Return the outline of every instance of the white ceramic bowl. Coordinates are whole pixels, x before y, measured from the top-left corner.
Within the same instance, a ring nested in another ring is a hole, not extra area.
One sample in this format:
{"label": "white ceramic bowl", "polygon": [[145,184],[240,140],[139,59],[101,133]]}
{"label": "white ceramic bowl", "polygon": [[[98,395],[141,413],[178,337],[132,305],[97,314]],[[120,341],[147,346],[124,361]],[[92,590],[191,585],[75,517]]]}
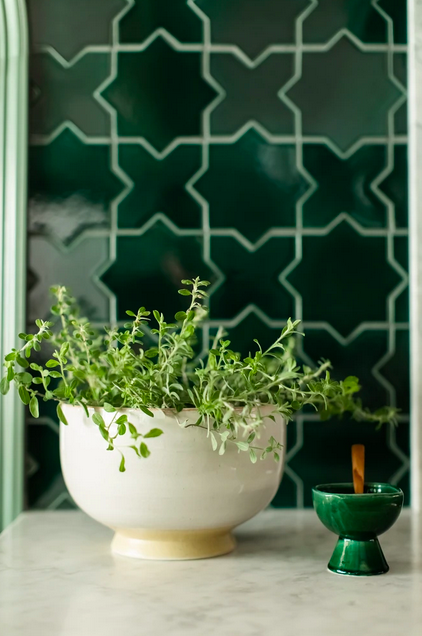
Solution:
{"label": "white ceramic bowl", "polygon": [[[133,443],[128,432],[116,439],[116,445],[122,447],[126,460],[126,472],[119,472],[120,454],[116,451],[106,452],[107,443],[101,436],[97,426],[86,415],[82,408],[63,404],[63,410],[69,425],[61,425],[60,449],[63,474],[67,487],[78,506],[93,518],[116,531],[112,546],[114,552],[128,556],[158,559],[183,559],[216,556],[230,551],[236,546],[230,530],[254,516],[268,505],[278,489],[284,467],[286,426],[282,417],[275,414],[275,422],[266,416],[260,439],[255,441],[258,446],[265,446],[271,435],[283,445],[278,463],[271,456],[252,464],[248,452],[239,452],[234,444],[228,444],[225,454],[221,456],[213,450],[205,430],[197,427],[181,428],[177,420],[195,422],[199,417],[195,409],[187,409],[177,415],[169,410],[154,410],[154,419],[135,409],[123,409],[139,432],[145,434],[152,428],[160,428],[165,433],[159,437],[146,440],[151,454],[147,459],[140,459],[128,446]],[[102,409],[96,409],[108,424],[113,416]],[[263,416],[272,413],[272,406],[261,409]]]}

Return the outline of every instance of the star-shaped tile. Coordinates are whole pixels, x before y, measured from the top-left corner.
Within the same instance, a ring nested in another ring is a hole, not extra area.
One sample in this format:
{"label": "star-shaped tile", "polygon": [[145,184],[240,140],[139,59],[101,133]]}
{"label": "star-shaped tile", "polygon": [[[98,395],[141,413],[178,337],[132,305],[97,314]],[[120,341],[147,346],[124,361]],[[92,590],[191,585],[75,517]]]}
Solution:
{"label": "star-shaped tile", "polygon": [[120,52],[118,56],[118,76],[104,91],[104,96],[118,112],[118,131],[120,136],[138,136],[146,138],[156,149],[162,150],[176,137],[189,137],[202,135],[202,111],[217,94],[201,76],[201,57],[199,53],[174,51],[160,36],[143,52]]}
{"label": "star-shaped tile", "polygon": [[138,43],[142,42],[157,29],[163,28],[183,43],[202,42],[202,22],[199,16],[187,5],[186,0],[136,0],[131,8],[122,18],[119,23],[120,43]]}
{"label": "star-shaped tile", "polygon": [[307,43],[325,43],[338,33],[342,29],[347,29],[363,42],[368,43],[387,43],[387,24],[383,17],[375,8],[370,0],[328,0],[318,0],[318,5],[305,19],[303,25],[303,40]]}
{"label": "star-shaped tile", "polygon": [[268,58],[257,67],[252,69],[248,68],[234,56],[221,54],[213,56],[211,60],[211,74],[226,92],[226,97],[213,111],[211,115],[211,133],[217,135],[234,133],[246,123],[251,120],[256,120],[266,128],[271,134],[294,134],[294,123],[293,112],[279,98],[277,93],[293,74],[293,54],[273,55]]}
{"label": "star-shaped tile", "polygon": [[208,267],[202,260],[202,244],[196,237],[175,236],[162,222],[158,222],[145,233],[140,236],[117,237],[117,257],[101,278],[108,287],[117,296],[118,320],[124,320],[128,309],[135,310],[142,305],[150,309],[158,309],[164,312],[169,322],[173,319],[174,313],[186,307],[178,291],[182,279],[198,275],[205,280],[213,281],[215,277]]}
{"label": "star-shaped tile", "polygon": [[252,129],[233,144],[211,145],[209,151],[209,168],[194,186],[210,204],[210,224],[212,228],[236,228],[251,241],[255,242],[268,230],[273,227],[294,226],[296,203],[309,186],[297,168],[295,146],[287,144],[277,145],[269,143]]}
{"label": "star-shaped tile", "polygon": [[91,319],[105,322],[109,322],[109,308],[107,295],[97,286],[93,279],[94,273],[107,261],[109,244],[108,238],[86,238],[77,244],[73,249],[64,251],[60,249],[45,236],[31,236],[29,243],[29,266],[35,276],[36,284],[31,288],[29,296],[29,321],[39,318],[46,319],[50,317],[50,308],[53,303],[49,290],[51,286],[59,284],[69,286],[80,303],[84,313]]}
{"label": "star-shaped tile", "polygon": [[293,298],[290,294],[280,283],[278,279],[280,273],[294,258],[294,238],[273,238],[269,240],[260,248],[254,252],[250,252],[234,238],[228,237],[212,237],[211,244],[211,259],[221,270],[225,276],[224,283],[217,288],[210,300],[210,317],[216,320],[233,318],[249,305],[254,304],[270,317],[281,319],[293,316],[294,310]]}
{"label": "star-shaped tile", "polygon": [[53,235],[68,244],[86,228],[96,225],[103,225],[107,220],[110,203],[122,189],[123,183],[110,171],[110,147],[106,145],[86,145],[68,129],[66,129],[48,145],[32,146],[29,153],[29,178],[30,224],[33,231],[42,231]]}
{"label": "star-shaped tile", "polygon": [[388,176],[379,184],[379,189],[386,194],[395,206],[395,222],[398,227],[408,227],[408,148],[404,145],[397,145],[394,149],[394,167]]}
{"label": "star-shaped tile", "polygon": [[302,110],[303,135],[327,136],[340,150],[345,151],[361,137],[381,136],[388,135],[387,116],[389,110],[401,95],[399,89],[389,80],[387,64],[388,58],[386,52],[363,52],[357,49],[345,35],[330,50],[323,53],[304,53],[302,75],[296,84],[286,94]]}
{"label": "star-shaped tile", "polygon": [[347,222],[343,222],[326,236],[303,237],[303,255],[301,261],[288,277],[289,281],[301,295],[303,300],[303,320],[328,322],[341,334],[346,336],[362,322],[382,322],[387,320],[387,296],[403,280],[387,260],[387,245],[385,237],[371,237],[359,235]]}
{"label": "star-shaped tile", "polygon": [[305,167],[318,183],[318,187],[309,199],[303,205],[303,221],[305,227],[322,227],[329,224],[342,212],[346,212],[364,227],[386,227],[386,205],[375,195],[370,186],[387,164],[386,150],[385,146],[366,145],[360,148],[347,159],[341,159],[336,155],[325,145],[308,144],[303,147],[303,161]]}
{"label": "star-shaped tile", "polygon": [[295,25],[297,17],[310,5],[309,0],[258,0],[202,0],[195,0],[197,4],[211,20],[211,38],[213,43],[237,45],[251,58],[255,58],[270,45],[295,43]]}
{"label": "star-shaped tile", "polygon": [[185,187],[186,183],[199,169],[201,165],[201,148],[197,145],[186,145],[180,146],[162,160],[157,160],[139,144],[121,144],[119,148],[119,164],[134,183],[133,188],[120,204],[118,220],[119,227],[126,228],[133,228],[140,227],[157,212],[164,212],[178,227],[192,228],[201,226],[201,209],[198,203],[188,192]]}
{"label": "star-shaped tile", "polygon": [[50,45],[67,60],[73,58],[80,50],[89,45],[103,45],[111,43],[111,32],[112,20],[127,4],[126,0],[61,0],[28,0],[28,14],[32,45],[35,50],[46,45]]}
{"label": "star-shaped tile", "polygon": [[93,93],[110,73],[110,59],[108,54],[86,54],[75,64],[69,68],[65,68],[61,65],[49,54],[33,54],[31,58],[30,75],[40,91],[30,110],[30,131],[34,134],[49,134],[65,121],[71,121],[88,135],[110,135],[110,116],[95,99]]}

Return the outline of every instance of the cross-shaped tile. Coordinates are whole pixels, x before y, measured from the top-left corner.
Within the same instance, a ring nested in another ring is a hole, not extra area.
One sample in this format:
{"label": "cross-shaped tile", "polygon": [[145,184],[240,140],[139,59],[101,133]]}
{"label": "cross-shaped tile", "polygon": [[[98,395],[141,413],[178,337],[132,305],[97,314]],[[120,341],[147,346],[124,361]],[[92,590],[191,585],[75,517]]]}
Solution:
{"label": "cross-shaped tile", "polygon": [[271,134],[294,134],[294,126],[293,113],[279,98],[277,94],[279,90],[293,74],[293,55],[287,54],[270,56],[257,67],[252,69],[246,67],[236,56],[219,54],[211,57],[211,73],[226,92],[226,97],[213,111],[211,115],[211,132],[216,135],[233,133],[250,120],[256,120],[266,128]]}

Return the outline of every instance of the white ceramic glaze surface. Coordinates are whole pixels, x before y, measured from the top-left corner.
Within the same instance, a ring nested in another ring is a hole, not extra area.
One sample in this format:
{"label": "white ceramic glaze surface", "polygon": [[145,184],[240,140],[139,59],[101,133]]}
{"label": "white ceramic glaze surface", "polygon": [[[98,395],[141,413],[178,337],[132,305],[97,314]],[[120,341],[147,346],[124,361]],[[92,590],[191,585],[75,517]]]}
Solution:
{"label": "white ceramic glaze surface", "polygon": [[112,555],[109,548],[112,532],[80,512],[64,511],[26,513],[0,537],[0,631],[3,636],[342,636],[420,636],[422,632],[422,537],[418,524],[421,520],[404,511],[394,527],[382,537],[382,547],[391,570],[385,576],[358,578],[336,576],[325,569],[337,538],[324,528],[312,510],[267,510],[236,530],[237,549],[225,557],[201,561],[164,562],[144,561]]}
{"label": "white ceramic glaze surface", "polygon": [[[153,419],[139,410],[129,409],[123,410],[140,433],[146,434],[153,427],[163,429],[164,435],[146,440],[152,454],[146,459],[140,459],[128,446],[133,443],[128,432],[116,440],[116,445],[125,447],[126,473],[119,472],[120,453],[106,451],[107,443],[101,436],[97,427],[81,408],[64,405],[63,409],[69,426],[61,425],[61,463],[66,485],[79,507],[96,520],[117,531],[114,547],[118,553],[149,558],[197,558],[225,553],[233,549],[234,544],[227,535],[231,529],[251,518],[267,506],[277,491],[283,471],[285,448],[280,452],[280,463],[269,457],[252,465],[247,452],[239,452],[235,444],[228,444],[224,456],[213,450],[206,430],[196,427],[182,428],[177,421],[195,422],[198,418],[197,411],[189,409],[177,415],[168,410],[155,410]],[[274,421],[266,416],[260,439],[256,439],[256,446],[265,446],[272,435],[285,446],[285,421],[277,414]],[[114,415],[98,409],[107,423]],[[262,414],[272,413],[272,407],[264,407]],[[203,535],[204,531],[209,532],[209,547]]]}

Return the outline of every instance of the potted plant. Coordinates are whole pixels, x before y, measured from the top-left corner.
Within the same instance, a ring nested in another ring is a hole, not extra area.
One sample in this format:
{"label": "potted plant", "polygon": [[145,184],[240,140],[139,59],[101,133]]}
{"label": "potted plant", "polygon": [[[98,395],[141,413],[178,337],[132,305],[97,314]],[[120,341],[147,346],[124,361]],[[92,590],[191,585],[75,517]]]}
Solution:
{"label": "potted plant", "polygon": [[[176,313],[174,322],[168,324],[160,311],[127,311],[129,320],[122,329],[106,326],[101,334],[92,328],[86,319],[79,317],[78,308],[67,287],[52,288],[56,301],[52,309],[55,322],[36,320],[37,332],[18,335],[23,344],[5,356],[6,373],[0,384],[4,395],[13,381],[21,399],[35,418],[39,416],[39,400],[57,402],[57,413],[61,423],[61,461],[65,481],[76,503],[95,519],[116,530],[112,548],[116,553],[147,558],[198,558],[226,553],[234,547],[231,530],[267,506],[276,492],[283,472],[286,422],[307,405],[316,409],[323,419],[348,413],[355,419],[381,423],[395,421],[395,408],[384,407],[371,414],[354,395],[361,389],[355,376],[339,382],[330,378],[330,362],[322,361],[316,369],[298,367],[292,350],[299,322],[289,319],[277,340],[265,351],[255,339],[255,352],[244,358],[232,349],[220,328],[205,359],[194,360],[195,331],[207,312],[203,305],[208,281],[183,280],[179,293],[190,298],[187,310]],[[43,344],[50,348],[51,356],[45,363],[30,362],[32,353],[40,351]],[[150,320],[154,321],[149,331],[156,341],[152,347],[143,347],[142,336]]]}

